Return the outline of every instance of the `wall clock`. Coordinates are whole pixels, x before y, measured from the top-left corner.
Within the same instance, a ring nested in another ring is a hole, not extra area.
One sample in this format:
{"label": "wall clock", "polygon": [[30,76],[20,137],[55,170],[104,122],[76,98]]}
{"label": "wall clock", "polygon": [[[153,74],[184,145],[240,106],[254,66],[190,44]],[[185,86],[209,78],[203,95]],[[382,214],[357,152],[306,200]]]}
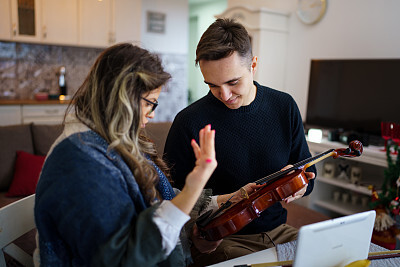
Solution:
{"label": "wall clock", "polygon": [[298,0],[297,8],[296,12],[298,17],[303,23],[308,24],[314,24],[321,20],[324,15],[326,12],[326,0]]}

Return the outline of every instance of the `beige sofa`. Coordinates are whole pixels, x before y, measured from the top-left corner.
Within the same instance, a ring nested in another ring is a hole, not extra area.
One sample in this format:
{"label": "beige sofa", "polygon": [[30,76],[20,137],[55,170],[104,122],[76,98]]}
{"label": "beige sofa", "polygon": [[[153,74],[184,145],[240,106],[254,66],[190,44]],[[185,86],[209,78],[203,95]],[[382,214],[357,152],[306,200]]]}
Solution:
{"label": "beige sofa", "polygon": [[[25,125],[3,126],[0,127],[0,208],[23,197],[22,195],[10,197],[6,197],[6,194],[9,190],[16,173],[21,171],[30,174],[27,167],[16,165],[17,161],[21,164],[21,157],[17,158],[17,151],[23,151],[32,155],[45,156],[49,150],[52,144],[61,133],[63,128],[62,125],[46,125],[29,124]],[[148,135],[155,143],[160,155],[164,149],[164,145],[171,122],[162,122],[160,123],[149,123],[146,128]],[[23,160],[28,160],[31,158],[24,158]],[[32,159],[36,159],[38,157],[32,157]],[[31,165],[29,161],[27,165]]]}
{"label": "beige sofa", "polygon": [[[0,207],[8,204],[21,198],[22,196],[5,197],[6,193],[10,188],[11,183],[13,182],[15,171],[24,172],[30,174],[28,167],[21,165],[16,166],[17,160],[17,151],[23,151],[30,154],[32,159],[36,159],[33,155],[45,156],[53,142],[62,131],[62,125],[41,125],[30,124],[26,125],[3,126],[0,128]],[[20,158],[18,163],[22,163],[21,159],[28,161],[27,165],[31,164],[29,157],[22,159]]]}

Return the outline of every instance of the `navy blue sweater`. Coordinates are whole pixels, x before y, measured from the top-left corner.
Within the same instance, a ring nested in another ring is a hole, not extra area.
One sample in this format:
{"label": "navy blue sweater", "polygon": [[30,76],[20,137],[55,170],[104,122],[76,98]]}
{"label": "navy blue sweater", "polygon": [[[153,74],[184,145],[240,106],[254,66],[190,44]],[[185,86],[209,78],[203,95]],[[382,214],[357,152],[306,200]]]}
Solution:
{"label": "navy blue sweater", "polygon": [[[250,182],[255,181],[279,170],[287,165],[296,163],[311,156],[305,138],[301,116],[294,100],[289,94],[262,86],[255,82],[257,92],[255,100],[249,106],[243,106],[238,109],[229,109],[209,92],[206,96],[184,109],[176,116],[169,132],[165,148],[165,160],[172,166],[171,174],[177,188],[182,188],[185,182],[186,176],[194,167],[195,159],[190,143],[191,139],[199,140],[199,130],[209,123],[216,132],[215,143],[218,166],[205,187],[213,189],[213,194],[222,194],[231,193]],[[270,230],[286,222],[287,212],[279,202],[262,213],[260,217],[256,219],[240,231],[239,234],[252,234]],[[306,194],[311,193],[314,183],[311,179]],[[316,172],[314,165],[307,170]]]}

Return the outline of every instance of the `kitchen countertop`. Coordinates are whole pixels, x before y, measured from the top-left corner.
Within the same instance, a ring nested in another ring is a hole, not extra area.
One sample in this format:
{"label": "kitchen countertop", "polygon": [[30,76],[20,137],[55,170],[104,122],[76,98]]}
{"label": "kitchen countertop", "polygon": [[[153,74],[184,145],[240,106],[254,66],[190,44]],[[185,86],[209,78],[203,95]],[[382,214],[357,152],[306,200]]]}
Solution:
{"label": "kitchen countertop", "polygon": [[0,105],[45,105],[64,104],[68,104],[72,101],[70,100],[43,100],[25,99],[0,99]]}

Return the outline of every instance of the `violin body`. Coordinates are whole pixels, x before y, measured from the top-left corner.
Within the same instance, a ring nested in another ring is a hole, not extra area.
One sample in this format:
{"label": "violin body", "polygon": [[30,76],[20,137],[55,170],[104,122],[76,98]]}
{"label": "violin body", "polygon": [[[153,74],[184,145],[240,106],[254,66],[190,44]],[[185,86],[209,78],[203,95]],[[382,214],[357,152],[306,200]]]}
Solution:
{"label": "violin body", "polygon": [[298,191],[308,184],[308,181],[303,170],[297,170],[292,173],[284,177],[273,183],[269,184],[250,194],[248,199],[244,199],[234,205],[223,213],[224,216],[218,217],[212,220],[204,227],[200,229],[201,234],[208,240],[218,240],[237,232],[253,220],[261,215],[261,213],[278,201],[281,201]]}
{"label": "violin body", "polygon": [[210,211],[199,217],[196,222],[202,236],[206,239],[211,241],[215,241],[237,232],[260,215],[264,211],[277,202],[281,201],[293,195],[308,184],[308,180],[305,174],[306,169],[317,162],[331,156],[334,158],[343,157],[357,157],[361,155],[363,151],[363,147],[361,142],[355,140],[350,143],[348,148],[336,149],[332,149],[310,158],[299,162],[295,164],[291,167],[274,173],[255,182],[256,183],[266,185],[251,193],[247,199],[243,199],[235,204],[231,205],[232,203],[228,201],[222,205],[218,210],[213,213]]}

